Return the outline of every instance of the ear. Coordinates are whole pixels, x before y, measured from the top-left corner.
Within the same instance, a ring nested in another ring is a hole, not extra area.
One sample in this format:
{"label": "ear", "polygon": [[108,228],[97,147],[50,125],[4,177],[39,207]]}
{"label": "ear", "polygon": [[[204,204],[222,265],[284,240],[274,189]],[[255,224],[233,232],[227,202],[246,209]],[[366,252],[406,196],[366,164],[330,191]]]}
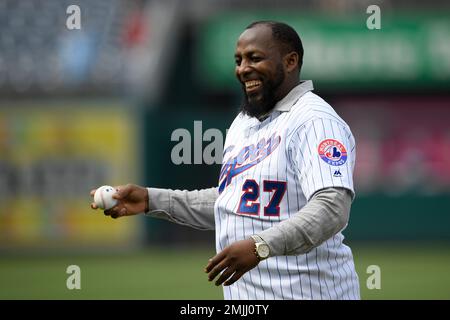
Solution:
{"label": "ear", "polygon": [[292,51],[284,56],[284,64],[286,72],[289,73],[293,71],[297,68],[299,67],[299,56],[296,52]]}

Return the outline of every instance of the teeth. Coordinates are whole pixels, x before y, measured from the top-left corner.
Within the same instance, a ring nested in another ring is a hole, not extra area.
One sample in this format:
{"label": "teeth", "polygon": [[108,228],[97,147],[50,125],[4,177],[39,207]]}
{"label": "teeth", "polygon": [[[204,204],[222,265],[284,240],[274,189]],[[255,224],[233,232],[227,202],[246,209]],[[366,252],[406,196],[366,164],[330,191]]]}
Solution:
{"label": "teeth", "polygon": [[261,83],[261,81],[257,80],[253,80],[245,82],[245,87],[248,88],[249,88],[260,85]]}

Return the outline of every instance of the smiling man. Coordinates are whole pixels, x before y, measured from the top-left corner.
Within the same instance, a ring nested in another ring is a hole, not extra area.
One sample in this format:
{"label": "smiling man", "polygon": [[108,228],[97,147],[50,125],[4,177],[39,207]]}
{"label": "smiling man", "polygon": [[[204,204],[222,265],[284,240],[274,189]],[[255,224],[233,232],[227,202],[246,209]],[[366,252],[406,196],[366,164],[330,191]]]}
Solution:
{"label": "smiling man", "polygon": [[359,285],[350,248],[343,243],[342,230],[347,226],[351,204],[354,195],[352,175],[355,163],[355,142],[349,127],[326,102],[313,93],[312,81],[300,81],[303,52],[301,40],[293,28],[285,24],[272,21],[258,21],[248,26],[238,39],[235,55],[236,67],[235,71],[244,91],[242,110],[230,126],[224,146],[224,159],[217,188],[189,191],[147,188],[131,184],[119,187],[114,197],[119,200],[117,205],[104,213],[114,218],[141,213],[203,230],[215,229],[217,254],[209,260],[205,268],[209,280],[224,286],[224,299],[360,299]]}
{"label": "smiling man", "polygon": [[[265,23],[255,22],[249,26],[240,37],[238,41],[235,55],[236,67],[236,76],[241,83],[246,97],[241,110],[246,114],[252,117],[260,117],[266,114],[272,110],[277,102],[281,100],[292,88],[299,84],[299,73],[301,66],[303,54],[303,49],[300,39],[293,29],[285,25],[274,23]],[[282,63],[287,63],[286,68]]]}

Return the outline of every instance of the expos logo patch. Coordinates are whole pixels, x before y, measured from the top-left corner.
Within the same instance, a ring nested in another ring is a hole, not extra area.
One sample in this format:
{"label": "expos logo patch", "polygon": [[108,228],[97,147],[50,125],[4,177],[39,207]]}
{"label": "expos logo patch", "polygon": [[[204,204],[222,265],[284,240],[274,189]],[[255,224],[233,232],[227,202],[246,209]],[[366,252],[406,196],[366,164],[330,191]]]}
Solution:
{"label": "expos logo patch", "polygon": [[346,149],[344,145],[338,141],[333,139],[327,139],[320,142],[318,149],[319,154],[322,159],[328,164],[334,166],[341,166],[346,162],[347,158],[347,153]]}

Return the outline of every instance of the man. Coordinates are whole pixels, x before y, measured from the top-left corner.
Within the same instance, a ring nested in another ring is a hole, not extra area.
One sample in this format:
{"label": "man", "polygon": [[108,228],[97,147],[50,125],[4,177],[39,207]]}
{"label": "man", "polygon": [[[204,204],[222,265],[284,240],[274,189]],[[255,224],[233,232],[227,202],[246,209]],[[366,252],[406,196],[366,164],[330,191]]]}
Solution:
{"label": "man", "polygon": [[286,24],[270,21],[260,21],[251,24],[239,37],[235,53],[236,75],[242,85],[245,95],[242,110],[230,127],[224,146],[224,160],[220,175],[218,188],[190,191],[145,188],[131,184],[119,187],[116,196],[120,204],[104,213],[114,218],[141,213],[199,229],[215,229],[217,255],[210,259],[205,268],[209,280],[224,286],[224,299],[360,299],[359,286],[350,248],[343,244],[342,230],[347,225],[351,203],[354,196],[352,177],[355,159],[355,142],[349,127],[326,102],[312,92],[312,82],[299,80],[303,54],[302,42],[296,32]]}

